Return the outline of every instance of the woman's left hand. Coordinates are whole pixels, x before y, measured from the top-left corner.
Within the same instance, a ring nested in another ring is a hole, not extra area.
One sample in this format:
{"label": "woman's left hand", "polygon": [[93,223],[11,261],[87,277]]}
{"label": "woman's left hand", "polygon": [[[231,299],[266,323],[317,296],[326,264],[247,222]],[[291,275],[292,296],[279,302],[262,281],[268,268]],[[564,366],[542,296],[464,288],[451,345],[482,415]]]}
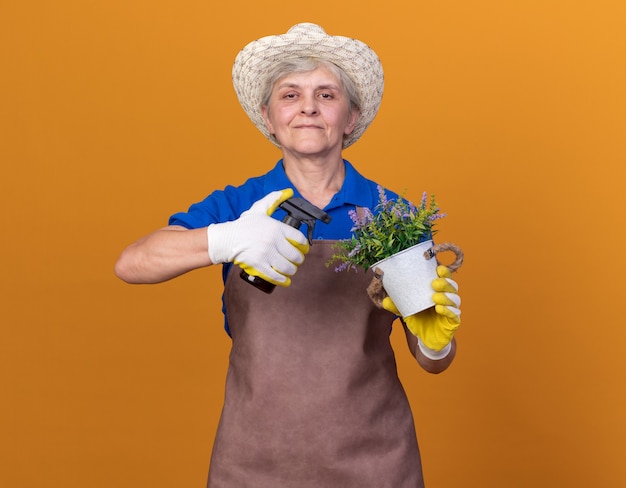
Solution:
{"label": "woman's left hand", "polygon": [[[458,285],[451,277],[451,271],[445,266],[437,266],[437,277],[431,284],[435,292],[432,297],[436,306],[402,319],[411,333],[420,339],[421,343],[429,349],[436,352],[442,351],[451,341],[461,322],[460,315],[460,306],[461,300],[458,294]],[[382,302],[383,308],[399,316],[399,312],[390,297],[385,297]]]}

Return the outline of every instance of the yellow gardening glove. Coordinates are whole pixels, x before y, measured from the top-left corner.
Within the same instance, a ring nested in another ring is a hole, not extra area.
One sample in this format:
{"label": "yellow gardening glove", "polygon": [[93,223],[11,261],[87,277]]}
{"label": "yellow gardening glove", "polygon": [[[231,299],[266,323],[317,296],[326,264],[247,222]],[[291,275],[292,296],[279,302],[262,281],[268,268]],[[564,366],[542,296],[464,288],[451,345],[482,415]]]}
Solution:
{"label": "yellow gardening glove", "polygon": [[[459,308],[461,301],[458,291],[458,285],[451,277],[451,271],[445,266],[440,265],[436,268],[438,277],[432,283],[434,293],[432,298],[436,305],[428,309],[403,319],[410,332],[418,338],[424,346],[435,353],[441,351],[451,343],[454,333],[458,328],[461,322],[460,317],[461,312]],[[390,297],[385,297],[382,302],[383,308],[397,315],[401,315]]]}

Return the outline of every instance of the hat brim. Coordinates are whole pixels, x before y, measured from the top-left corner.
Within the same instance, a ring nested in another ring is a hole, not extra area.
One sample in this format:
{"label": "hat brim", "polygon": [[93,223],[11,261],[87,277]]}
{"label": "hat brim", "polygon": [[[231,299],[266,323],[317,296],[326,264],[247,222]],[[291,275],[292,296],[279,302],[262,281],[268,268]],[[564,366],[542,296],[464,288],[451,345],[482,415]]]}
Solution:
{"label": "hat brim", "polygon": [[333,36],[326,34],[320,26],[310,23],[296,24],[285,34],[263,37],[248,44],[238,53],[233,66],[232,75],[233,83],[238,99],[244,110],[256,126],[269,140],[278,145],[267,129],[261,110],[262,92],[266,85],[268,76],[273,66],[282,61],[304,57],[316,57],[332,62],[344,71],[353,81],[359,93],[360,101],[359,114],[353,132],[344,138],[343,147],[348,147],[359,139],[376,116],[381,102],[384,86],[384,77],[381,63],[375,52],[364,43],[358,40],[342,36]]}

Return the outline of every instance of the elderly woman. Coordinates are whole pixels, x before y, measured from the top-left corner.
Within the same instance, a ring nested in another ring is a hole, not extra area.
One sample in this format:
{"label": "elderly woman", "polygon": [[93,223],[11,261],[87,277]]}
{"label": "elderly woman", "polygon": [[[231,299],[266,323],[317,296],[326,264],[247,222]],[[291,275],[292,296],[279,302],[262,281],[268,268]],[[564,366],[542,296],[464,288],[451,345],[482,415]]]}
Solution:
{"label": "elderly woman", "polygon": [[[200,267],[223,263],[225,324],[232,343],[224,406],[213,450],[208,487],[376,487],[423,487],[421,464],[411,410],[397,374],[389,333],[396,314],[375,306],[366,291],[371,273],[336,273],[325,265],[331,255],[333,241],[350,237],[352,225],[348,210],[376,207],[379,185],[361,175],[342,155],[342,149],[358,140],[375,116],[383,94],[383,72],[377,55],[358,40],[328,35],[315,24],[298,24],[282,35],[266,37],[250,43],[236,57],[232,79],[241,104],[256,126],[281,150],[282,158],[270,172],[210,194],[204,201],[192,205],[187,212],[174,214],[166,227],[152,233],[126,248],[116,264],[116,274],[130,283],[159,283]],[[457,287],[444,266],[435,288],[447,297],[443,306],[405,318],[408,343],[419,364],[430,373],[447,369],[455,354],[454,331],[460,322]],[[301,231],[281,222],[285,212],[277,206],[294,195],[304,199],[332,216],[330,223],[314,225],[312,245]],[[234,263],[251,276],[278,286],[273,294],[265,294],[238,277]],[[428,334],[445,336],[446,347],[429,348]],[[417,338],[409,329],[423,334]]]}

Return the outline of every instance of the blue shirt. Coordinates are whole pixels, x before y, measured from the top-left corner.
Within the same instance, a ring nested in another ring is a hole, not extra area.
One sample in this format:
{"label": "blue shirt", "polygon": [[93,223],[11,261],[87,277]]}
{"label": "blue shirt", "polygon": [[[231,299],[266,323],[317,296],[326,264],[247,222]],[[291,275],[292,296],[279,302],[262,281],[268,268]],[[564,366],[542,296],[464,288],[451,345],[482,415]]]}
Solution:
{"label": "blue shirt", "polygon": [[[214,191],[202,201],[191,205],[187,212],[174,213],[169,220],[169,225],[178,225],[189,229],[205,227],[211,224],[235,220],[256,202],[272,191],[293,188],[295,197],[302,197],[286,175],[281,159],[273,169],[264,175],[251,178],[238,187],[228,185],[224,190]],[[313,232],[313,239],[337,240],[350,238],[353,224],[348,212],[360,206],[374,211],[379,199],[379,184],[364,177],[345,159],[345,178],[341,188],[323,210],[331,216],[331,223],[316,222]],[[286,213],[283,209],[278,208],[271,217],[282,221]],[[233,263],[225,263],[223,267],[223,280],[225,281]],[[398,198],[396,193],[385,190],[388,198]],[[304,226],[301,230],[306,234],[307,230]],[[229,331],[227,321],[225,331]]]}

